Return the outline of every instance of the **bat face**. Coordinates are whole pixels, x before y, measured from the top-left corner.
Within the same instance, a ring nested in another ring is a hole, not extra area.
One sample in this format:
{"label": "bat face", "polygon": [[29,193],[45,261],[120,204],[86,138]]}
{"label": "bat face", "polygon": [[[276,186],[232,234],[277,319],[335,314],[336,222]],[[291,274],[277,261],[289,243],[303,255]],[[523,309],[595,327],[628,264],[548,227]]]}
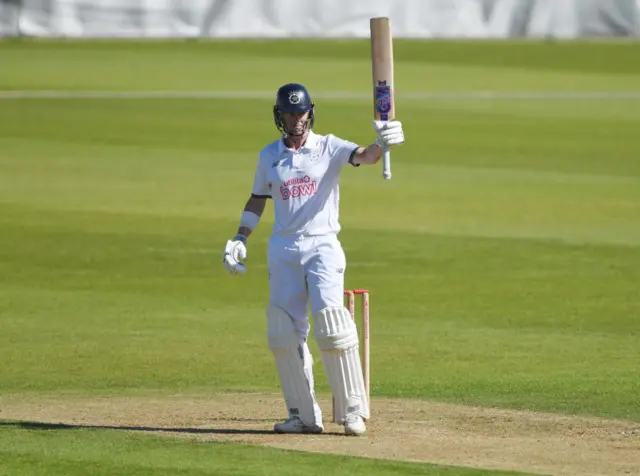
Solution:
{"label": "bat face", "polygon": [[394,119],[394,92],[393,69],[393,52],[391,31],[389,18],[385,17],[377,17],[370,20],[371,36],[371,53],[373,80],[374,100],[374,116],[376,120],[388,121]]}

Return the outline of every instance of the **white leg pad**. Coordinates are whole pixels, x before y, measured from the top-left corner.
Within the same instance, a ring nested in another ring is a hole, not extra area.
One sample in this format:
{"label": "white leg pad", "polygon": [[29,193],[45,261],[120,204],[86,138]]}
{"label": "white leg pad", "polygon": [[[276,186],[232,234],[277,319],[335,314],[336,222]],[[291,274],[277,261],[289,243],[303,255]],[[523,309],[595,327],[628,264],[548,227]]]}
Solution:
{"label": "white leg pad", "polygon": [[361,361],[359,351],[359,344],[357,327],[349,311],[343,307],[331,307],[320,310],[314,317],[314,335],[321,351],[326,374],[335,400],[335,418],[337,422],[343,422],[348,415],[359,415],[365,419],[369,418],[369,404],[365,388]]}
{"label": "white leg pad", "polygon": [[301,343],[290,317],[282,308],[271,307],[267,310],[268,326],[268,345],[274,356],[281,386],[290,417],[298,416],[305,425],[322,425],[322,413],[315,396],[313,373],[313,359],[306,342]]}

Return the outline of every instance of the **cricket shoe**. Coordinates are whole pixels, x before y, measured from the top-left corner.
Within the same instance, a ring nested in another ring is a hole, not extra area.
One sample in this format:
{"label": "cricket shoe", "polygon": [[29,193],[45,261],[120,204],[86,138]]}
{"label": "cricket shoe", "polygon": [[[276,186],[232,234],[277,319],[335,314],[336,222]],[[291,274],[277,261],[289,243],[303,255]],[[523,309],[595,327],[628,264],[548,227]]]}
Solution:
{"label": "cricket shoe", "polygon": [[281,423],[274,424],[274,431],[277,433],[310,434],[317,434],[322,433],[324,429],[321,424],[308,425],[304,424],[300,418],[295,416],[288,419]]}
{"label": "cricket shoe", "polygon": [[366,431],[366,426],[362,417],[358,415],[350,415],[346,417],[344,425],[345,429],[345,435],[350,436],[359,436],[363,435]]}

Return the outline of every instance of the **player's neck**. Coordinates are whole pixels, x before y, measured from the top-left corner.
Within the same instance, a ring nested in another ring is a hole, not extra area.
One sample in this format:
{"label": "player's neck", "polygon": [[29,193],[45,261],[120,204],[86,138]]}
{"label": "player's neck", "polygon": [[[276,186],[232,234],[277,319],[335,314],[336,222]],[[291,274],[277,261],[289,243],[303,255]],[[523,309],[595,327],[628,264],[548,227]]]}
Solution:
{"label": "player's neck", "polygon": [[298,136],[286,136],[284,139],[285,145],[290,149],[297,150],[302,147],[305,143],[309,135],[309,131],[307,130],[302,135]]}

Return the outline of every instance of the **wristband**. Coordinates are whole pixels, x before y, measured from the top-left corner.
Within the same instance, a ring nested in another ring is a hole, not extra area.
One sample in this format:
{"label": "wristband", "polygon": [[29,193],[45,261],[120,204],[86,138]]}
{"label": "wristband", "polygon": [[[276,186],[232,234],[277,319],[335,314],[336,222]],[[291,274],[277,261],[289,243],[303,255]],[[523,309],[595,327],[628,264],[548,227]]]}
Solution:
{"label": "wristband", "polygon": [[245,227],[253,231],[258,225],[260,220],[260,216],[252,212],[248,211],[243,211],[240,221],[239,227]]}
{"label": "wristband", "polygon": [[247,237],[245,235],[241,234],[236,234],[238,235],[235,235],[232,241],[240,241],[246,245],[247,241]]}

